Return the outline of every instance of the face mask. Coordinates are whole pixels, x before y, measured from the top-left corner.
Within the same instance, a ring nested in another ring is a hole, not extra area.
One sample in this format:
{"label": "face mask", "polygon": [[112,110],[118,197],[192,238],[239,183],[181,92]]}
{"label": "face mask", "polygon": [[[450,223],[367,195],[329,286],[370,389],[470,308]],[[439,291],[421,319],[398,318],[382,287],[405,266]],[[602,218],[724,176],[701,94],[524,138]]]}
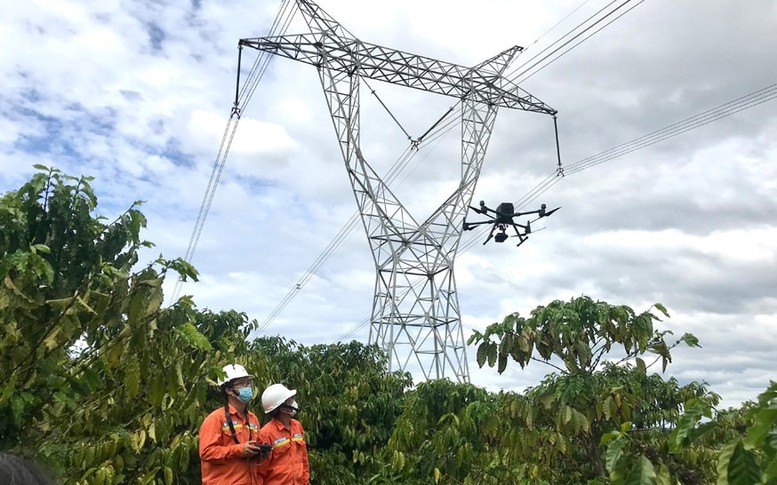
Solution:
{"label": "face mask", "polygon": [[253,392],[252,387],[244,387],[239,389],[239,392],[238,396],[236,396],[238,400],[244,403],[248,403],[253,397]]}
{"label": "face mask", "polygon": [[283,404],[282,406],[282,410],[287,414],[292,417],[294,417],[297,413],[298,407],[296,401],[294,401],[291,405]]}

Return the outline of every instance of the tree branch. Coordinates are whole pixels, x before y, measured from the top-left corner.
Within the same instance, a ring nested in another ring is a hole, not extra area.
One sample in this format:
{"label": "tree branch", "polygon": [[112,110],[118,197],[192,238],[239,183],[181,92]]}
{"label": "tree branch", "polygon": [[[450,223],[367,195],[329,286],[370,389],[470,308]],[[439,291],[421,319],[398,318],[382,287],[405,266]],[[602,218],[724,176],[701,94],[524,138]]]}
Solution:
{"label": "tree branch", "polygon": [[568,370],[564,369],[553,364],[548,361],[542,360],[535,357],[531,357],[531,361],[532,360],[543,363],[552,367],[553,367],[561,372],[565,374],[568,374]]}

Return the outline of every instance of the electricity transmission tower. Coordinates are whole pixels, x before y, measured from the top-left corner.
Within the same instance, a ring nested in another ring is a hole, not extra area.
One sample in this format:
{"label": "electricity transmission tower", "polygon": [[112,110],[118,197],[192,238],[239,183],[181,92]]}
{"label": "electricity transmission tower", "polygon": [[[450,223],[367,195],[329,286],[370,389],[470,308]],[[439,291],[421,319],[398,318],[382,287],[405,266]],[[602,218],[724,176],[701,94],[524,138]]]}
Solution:
{"label": "electricity transmission tower", "polygon": [[[449,377],[467,383],[469,375],[454,274],[454,261],[462,232],[463,222],[477,183],[498,109],[502,107],[553,115],[557,112],[501,75],[522,48],[515,46],[473,67],[467,67],[364,42],[358,39],[310,0],[295,0],[311,32],[303,34],[241,39],[240,45],[314,65],[318,72],[377,271],[371,320],[370,343],[376,343],[388,353],[392,369],[406,370],[417,363],[426,379]],[[418,223],[368,163],[360,148],[359,88],[362,77],[454,97],[461,101],[461,177],[459,186],[427,219]]]}

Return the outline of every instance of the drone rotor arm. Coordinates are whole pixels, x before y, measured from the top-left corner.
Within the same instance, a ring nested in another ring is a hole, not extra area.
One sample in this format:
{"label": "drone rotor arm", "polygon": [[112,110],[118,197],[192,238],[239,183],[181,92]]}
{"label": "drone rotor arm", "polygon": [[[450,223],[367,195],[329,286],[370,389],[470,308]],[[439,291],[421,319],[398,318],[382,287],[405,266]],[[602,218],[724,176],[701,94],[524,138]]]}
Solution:
{"label": "drone rotor arm", "polygon": [[521,212],[516,212],[513,216],[513,217],[517,217],[534,214],[538,214],[542,211],[540,210],[535,210],[531,211]]}
{"label": "drone rotor arm", "polygon": [[480,225],[488,224],[492,224],[495,222],[492,220],[486,220],[488,221],[468,222],[466,224],[470,229]]}

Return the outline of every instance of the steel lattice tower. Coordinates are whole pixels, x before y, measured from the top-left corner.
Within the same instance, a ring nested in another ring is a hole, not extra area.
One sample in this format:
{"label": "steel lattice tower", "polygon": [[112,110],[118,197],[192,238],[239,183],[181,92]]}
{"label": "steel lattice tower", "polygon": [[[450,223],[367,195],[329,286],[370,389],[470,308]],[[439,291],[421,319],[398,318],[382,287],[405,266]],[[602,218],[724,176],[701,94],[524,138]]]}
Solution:
{"label": "steel lattice tower", "polygon": [[[502,76],[505,69],[522,48],[515,46],[471,68],[364,42],[355,37],[310,0],[295,0],[310,30],[308,34],[242,39],[239,44],[316,66],[326,99],[377,271],[371,320],[370,343],[377,343],[388,353],[392,369],[406,370],[411,363],[420,365],[425,379],[452,377],[461,382],[468,382],[469,375],[454,274],[454,261],[462,231],[463,222],[477,183],[498,109],[502,107],[555,115],[556,111]],[[409,87],[458,98],[462,103],[461,128],[461,178],[459,187],[421,224],[412,216],[368,163],[360,149],[359,87],[362,77]]]}

